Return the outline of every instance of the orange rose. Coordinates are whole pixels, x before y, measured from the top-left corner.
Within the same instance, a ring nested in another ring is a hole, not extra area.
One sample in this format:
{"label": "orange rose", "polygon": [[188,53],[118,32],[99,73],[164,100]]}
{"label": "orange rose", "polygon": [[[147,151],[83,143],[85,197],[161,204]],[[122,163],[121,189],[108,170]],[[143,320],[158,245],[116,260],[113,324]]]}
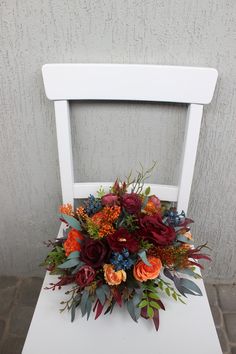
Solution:
{"label": "orange rose", "polygon": [[103,267],[104,273],[104,277],[106,281],[109,285],[119,285],[123,280],[125,283],[126,279],[126,272],[123,270],[115,271],[114,266],[110,264],[105,264]]}
{"label": "orange rose", "polygon": [[83,237],[82,233],[81,233],[75,229],[71,229],[73,230],[69,231],[67,239],[64,243],[64,245],[63,245],[65,250],[66,256],[69,256],[70,253],[76,251],[80,251],[81,247],[80,242],[79,244],[78,239],[81,240],[83,239]]}
{"label": "orange rose", "polygon": [[150,279],[155,279],[160,273],[160,269],[161,271],[162,264],[160,259],[153,256],[149,256],[147,257],[149,264],[150,262],[151,266],[146,265],[142,260],[138,261],[135,265],[133,270],[133,274],[136,280],[142,282],[146,281]]}

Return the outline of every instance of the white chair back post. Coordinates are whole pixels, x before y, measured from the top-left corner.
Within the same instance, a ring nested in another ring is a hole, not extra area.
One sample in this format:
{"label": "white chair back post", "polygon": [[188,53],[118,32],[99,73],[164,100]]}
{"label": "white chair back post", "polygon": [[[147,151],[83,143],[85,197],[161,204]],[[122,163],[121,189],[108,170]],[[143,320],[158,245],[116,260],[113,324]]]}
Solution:
{"label": "white chair back post", "polygon": [[61,182],[63,203],[72,203],[77,198],[86,198],[90,193],[94,194],[102,184],[107,189],[113,182],[81,183],[74,183],[73,160],[71,136],[69,100],[123,100],[167,102],[188,104],[185,137],[182,156],[179,182],[178,186],[153,184],[148,184],[154,193],[162,200],[176,202],[178,211],[187,212],[190,194],[202,117],[203,105],[210,103],[213,95],[217,78],[217,70],[210,68],[204,68],[173,66],[139,65],[101,64],[47,64],[42,67],[44,84],[47,97],[55,102],[55,111]]}

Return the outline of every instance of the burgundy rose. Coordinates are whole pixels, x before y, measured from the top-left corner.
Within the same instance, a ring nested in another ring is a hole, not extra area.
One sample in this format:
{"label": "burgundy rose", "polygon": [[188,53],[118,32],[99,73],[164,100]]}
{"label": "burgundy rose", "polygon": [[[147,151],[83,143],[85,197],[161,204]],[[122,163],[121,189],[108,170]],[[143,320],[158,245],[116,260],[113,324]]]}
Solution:
{"label": "burgundy rose", "polygon": [[111,249],[115,252],[122,252],[124,248],[128,249],[129,251],[133,253],[137,252],[139,248],[139,244],[137,239],[134,235],[129,233],[126,229],[122,228],[118,229],[114,234],[108,236],[107,239]]}
{"label": "burgundy rose", "polygon": [[75,282],[81,287],[84,287],[90,284],[94,279],[96,274],[95,270],[91,267],[87,265],[85,265],[81,267],[77,273],[75,278]]}
{"label": "burgundy rose", "polygon": [[141,209],[142,203],[142,201],[139,195],[135,193],[127,193],[123,195],[122,200],[122,204],[126,211],[130,214],[134,214],[138,213]]}
{"label": "burgundy rose", "polygon": [[111,206],[115,204],[118,200],[118,196],[112,193],[111,193],[104,195],[102,198],[102,204],[107,206]]}
{"label": "burgundy rose", "polygon": [[90,266],[94,268],[98,268],[105,263],[109,258],[110,254],[110,250],[108,245],[106,241],[104,240],[98,240],[86,239],[82,245],[81,247],[80,258],[83,262]]}
{"label": "burgundy rose", "polygon": [[156,245],[162,245],[164,246],[172,244],[176,237],[176,235],[175,231],[172,227],[165,225],[162,221],[161,217],[157,214],[155,215],[151,215],[153,216],[146,215],[140,219],[140,233],[142,237]]}

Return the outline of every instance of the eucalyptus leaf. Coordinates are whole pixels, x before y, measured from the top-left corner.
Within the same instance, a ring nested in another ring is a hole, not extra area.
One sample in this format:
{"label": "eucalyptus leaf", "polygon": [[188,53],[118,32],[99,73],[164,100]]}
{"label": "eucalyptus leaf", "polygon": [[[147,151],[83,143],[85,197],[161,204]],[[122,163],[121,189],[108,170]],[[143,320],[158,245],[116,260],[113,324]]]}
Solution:
{"label": "eucalyptus leaf", "polygon": [[76,302],[75,301],[72,303],[71,310],[71,322],[73,322],[75,317],[76,306]]}
{"label": "eucalyptus leaf", "polygon": [[202,292],[200,288],[192,281],[188,279],[182,278],[181,277],[180,282],[181,285],[189,290],[194,291],[197,295],[202,296]]}
{"label": "eucalyptus leaf", "polygon": [[86,314],[87,310],[87,309],[86,305],[89,297],[89,293],[88,291],[84,291],[82,297],[81,296],[81,301],[80,305],[82,316],[84,316]]}
{"label": "eucalyptus leaf", "polygon": [[67,258],[68,260],[71,259],[75,258],[79,258],[80,252],[78,251],[73,251],[75,252],[71,252]]}
{"label": "eucalyptus leaf", "polygon": [[146,209],[145,208],[147,204],[148,200],[147,194],[144,198],[142,205],[142,209]]}
{"label": "eucalyptus leaf", "polygon": [[66,214],[60,214],[60,218],[64,219],[72,228],[77,230],[80,231],[82,230],[81,226],[79,221],[73,217]]}
{"label": "eucalyptus leaf", "polygon": [[107,297],[109,297],[110,293],[110,287],[108,285],[104,284],[101,286],[103,290]]}
{"label": "eucalyptus leaf", "polygon": [[174,277],[170,271],[166,268],[164,268],[163,272],[166,277],[173,281],[174,279]]}
{"label": "eucalyptus leaf", "polygon": [[104,305],[104,304],[106,300],[106,295],[104,289],[101,287],[100,287],[96,289],[96,294],[101,304]]}
{"label": "eucalyptus leaf", "polygon": [[84,264],[84,262],[80,261],[79,261],[78,265],[76,267],[72,272],[73,275],[77,273],[79,270]]}
{"label": "eucalyptus leaf", "polygon": [[88,320],[89,319],[92,307],[92,302],[90,297],[89,297],[86,304],[87,319]]}
{"label": "eucalyptus leaf", "polygon": [[145,250],[142,250],[138,252],[138,254],[141,259],[146,265],[151,266],[151,265],[148,261],[147,257],[146,252]]}
{"label": "eucalyptus leaf", "polygon": [[71,268],[78,265],[80,262],[81,261],[77,258],[72,258],[74,259],[70,259],[66,261],[60,265],[57,267],[61,269],[66,269]]}
{"label": "eucalyptus leaf", "polygon": [[136,306],[135,305],[133,301],[134,300],[131,300],[127,301],[127,309],[132,319],[136,322],[137,322],[138,318],[139,318],[141,313],[141,309]]}

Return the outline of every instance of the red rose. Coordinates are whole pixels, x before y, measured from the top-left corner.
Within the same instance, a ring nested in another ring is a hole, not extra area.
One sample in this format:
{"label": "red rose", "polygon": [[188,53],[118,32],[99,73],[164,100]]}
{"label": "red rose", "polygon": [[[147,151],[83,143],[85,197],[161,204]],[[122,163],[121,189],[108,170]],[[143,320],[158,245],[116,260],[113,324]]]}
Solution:
{"label": "red rose", "polygon": [[108,236],[107,239],[111,249],[115,252],[122,252],[124,248],[128,249],[129,251],[133,253],[137,252],[139,248],[139,244],[137,239],[134,235],[129,233],[126,229],[122,228],[118,229],[114,234]]}
{"label": "red rose", "polygon": [[143,216],[140,220],[140,233],[142,237],[156,245],[162,245],[164,246],[172,244],[176,237],[176,235],[175,231],[172,227],[165,225],[162,221],[161,217],[157,214],[155,215],[151,215],[153,216],[147,215]]}
{"label": "red rose", "polygon": [[104,195],[102,198],[102,204],[107,206],[111,206],[115,204],[118,200],[118,196],[112,193],[111,193]]}
{"label": "red rose", "polygon": [[98,240],[86,239],[84,243],[83,243],[81,247],[80,258],[83,262],[92,267],[96,269],[108,261],[108,260],[110,256],[110,250],[108,245],[106,241],[104,240]]}
{"label": "red rose", "polygon": [[129,193],[131,194],[126,193],[122,198],[122,204],[125,210],[130,214],[134,214],[138,213],[141,209],[142,203],[142,201],[139,195],[135,193]]}
{"label": "red rose", "polygon": [[95,270],[91,267],[87,265],[85,265],[81,267],[77,273],[75,279],[76,283],[81,287],[84,287],[90,284],[94,279],[96,274]]}

